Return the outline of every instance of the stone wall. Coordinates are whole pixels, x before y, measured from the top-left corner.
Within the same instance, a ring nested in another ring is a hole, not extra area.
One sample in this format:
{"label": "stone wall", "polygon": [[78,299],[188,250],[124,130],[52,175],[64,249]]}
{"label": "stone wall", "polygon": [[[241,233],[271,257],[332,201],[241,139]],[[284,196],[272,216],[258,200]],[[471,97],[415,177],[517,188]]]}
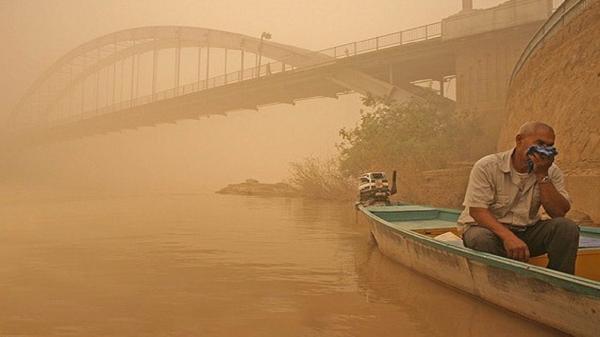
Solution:
{"label": "stone wall", "polygon": [[532,120],[541,120],[555,127],[557,138],[556,144],[560,152],[556,162],[567,175],[567,187],[573,198],[573,208],[590,215],[596,223],[600,223],[600,153],[600,1],[594,3],[585,11],[544,42],[543,46],[535,51],[511,84],[507,98],[507,118],[501,131],[497,146],[498,151],[510,148],[514,143],[514,134],[522,123]]}
{"label": "stone wall", "polygon": [[463,208],[462,204],[472,163],[461,163],[447,169],[433,170],[420,172],[405,176],[400,174],[398,178],[398,193],[392,199],[404,202],[441,207],[461,209]]}

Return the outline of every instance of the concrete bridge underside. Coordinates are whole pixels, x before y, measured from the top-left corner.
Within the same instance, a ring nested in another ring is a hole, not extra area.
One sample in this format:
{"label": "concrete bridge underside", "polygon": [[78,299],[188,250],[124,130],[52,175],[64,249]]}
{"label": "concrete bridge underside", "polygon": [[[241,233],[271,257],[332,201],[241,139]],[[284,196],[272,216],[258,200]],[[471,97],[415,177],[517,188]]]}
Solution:
{"label": "concrete bridge underside", "polygon": [[[19,135],[19,142],[33,144],[51,140],[69,139],[110,132],[168,123],[174,123],[180,120],[197,119],[205,116],[223,114],[231,111],[247,109],[257,110],[259,106],[275,104],[294,104],[299,100],[318,97],[337,98],[339,95],[357,91],[365,94],[368,92],[390,97],[397,100],[403,100],[410,96],[418,97],[424,94],[419,88],[400,89],[383,81],[368,76],[349,68],[333,65],[324,69],[319,68],[301,71],[277,74],[264,78],[236,83],[139,106],[72,122],[67,124],[44,129],[35,129]],[[445,99],[441,101],[452,107],[452,101]]]}

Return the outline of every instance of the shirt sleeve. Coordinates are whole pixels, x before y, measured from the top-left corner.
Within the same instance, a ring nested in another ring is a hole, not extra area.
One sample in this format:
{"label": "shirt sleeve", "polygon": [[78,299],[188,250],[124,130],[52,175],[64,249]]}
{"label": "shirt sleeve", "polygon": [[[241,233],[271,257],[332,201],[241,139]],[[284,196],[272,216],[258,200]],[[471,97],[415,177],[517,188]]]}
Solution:
{"label": "shirt sleeve", "polygon": [[489,166],[479,161],[476,162],[471,171],[463,205],[466,207],[475,207],[488,208],[493,203],[494,197],[494,191],[493,184],[489,170]]}
{"label": "shirt sleeve", "polygon": [[549,177],[552,183],[559,193],[570,203],[572,202],[570,197],[565,187],[564,177],[562,172],[554,163],[549,171]]}

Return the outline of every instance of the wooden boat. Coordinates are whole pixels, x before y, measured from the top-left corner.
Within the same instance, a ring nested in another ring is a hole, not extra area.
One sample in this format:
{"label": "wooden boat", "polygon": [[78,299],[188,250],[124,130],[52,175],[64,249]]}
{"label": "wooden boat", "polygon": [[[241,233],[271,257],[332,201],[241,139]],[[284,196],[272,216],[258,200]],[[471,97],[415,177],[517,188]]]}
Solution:
{"label": "wooden boat", "polygon": [[374,206],[357,205],[357,217],[360,222],[368,224],[371,233],[381,252],[392,259],[434,279],[539,322],[576,336],[600,336],[600,228],[582,227],[580,247],[578,255],[575,276],[552,270],[543,267],[548,260],[543,256],[530,259],[529,264],[473,250],[454,243],[433,238],[448,231],[456,234],[456,222],[460,211],[412,205]]}

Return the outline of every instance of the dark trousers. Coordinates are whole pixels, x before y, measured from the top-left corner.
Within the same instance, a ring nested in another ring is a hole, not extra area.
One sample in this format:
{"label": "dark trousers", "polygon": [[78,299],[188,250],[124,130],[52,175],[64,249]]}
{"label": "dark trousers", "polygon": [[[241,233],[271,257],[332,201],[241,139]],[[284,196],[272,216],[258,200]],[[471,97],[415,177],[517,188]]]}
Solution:
{"label": "dark trousers", "polygon": [[[549,262],[547,267],[551,269],[567,273],[574,274],[578,247],[579,243],[579,228],[574,222],[566,218],[560,217],[539,221],[534,225],[523,231],[513,231],[514,234],[527,244],[531,257],[548,254]],[[502,240],[491,231],[479,225],[472,225],[463,233],[463,242],[466,247],[506,257],[506,252],[504,248]]]}

